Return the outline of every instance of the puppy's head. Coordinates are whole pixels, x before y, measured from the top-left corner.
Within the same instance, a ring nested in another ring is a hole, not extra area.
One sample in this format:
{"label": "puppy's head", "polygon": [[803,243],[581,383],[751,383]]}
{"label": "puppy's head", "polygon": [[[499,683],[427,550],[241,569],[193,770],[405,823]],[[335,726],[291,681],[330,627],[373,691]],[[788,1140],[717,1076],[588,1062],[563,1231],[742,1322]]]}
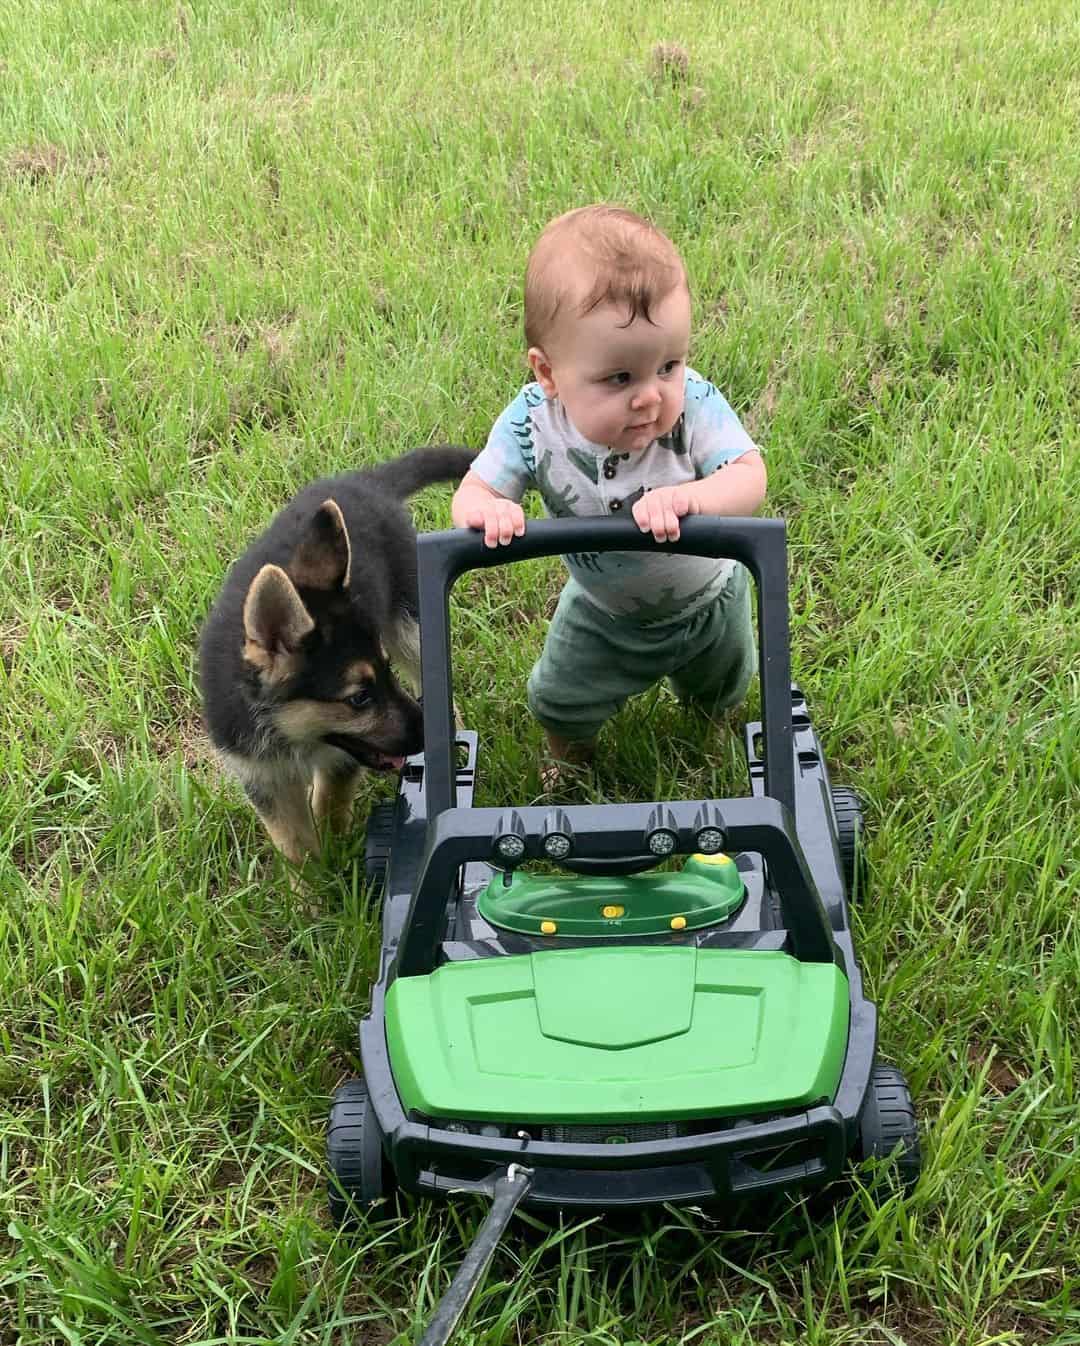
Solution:
{"label": "puppy's head", "polygon": [[344,518],[336,502],[327,499],[311,519],[284,569],[271,563],[262,567],[250,585],[243,608],[244,657],[253,671],[266,714],[278,733],[297,748],[310,750],[322,741],[340,749],[371,770],[394,770],[422,747],[422,715],[418,703],[401,687],[390,668],[378,630],[360,595],[348,591],[352,554]]}

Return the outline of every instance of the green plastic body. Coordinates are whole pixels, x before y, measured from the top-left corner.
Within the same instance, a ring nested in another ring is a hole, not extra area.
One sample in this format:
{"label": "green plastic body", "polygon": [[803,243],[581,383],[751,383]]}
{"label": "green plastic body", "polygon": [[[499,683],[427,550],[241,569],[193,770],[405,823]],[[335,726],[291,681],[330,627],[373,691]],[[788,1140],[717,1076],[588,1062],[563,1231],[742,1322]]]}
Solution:
{"label": "green plastic body", "polygon": [[405,1109],[425,1116],[512,1122],[586,1122],[670,1120],[748,1115],[799,1107],[834,1098],[843,1064],[848,1038],[849,990],[845,974],[834,964],[802,963],[783,952],[699,949],[692,945],[609,946],[544,950],[533,954],[447,963],[430,975],[397,978],[386,1000],[387,1040],[395,1083]]}
{"label": "green plastic body", "polygon": [[733,859],[724,855],[688,857],[680,872],[619,877],[513,874],[506,883],[502,874],[496,874],[478,898],[478,910],[492,925],[524,934],[583,937],[663,933],[672,928],[694,930],[726,919],[743,903],[746,889]]}

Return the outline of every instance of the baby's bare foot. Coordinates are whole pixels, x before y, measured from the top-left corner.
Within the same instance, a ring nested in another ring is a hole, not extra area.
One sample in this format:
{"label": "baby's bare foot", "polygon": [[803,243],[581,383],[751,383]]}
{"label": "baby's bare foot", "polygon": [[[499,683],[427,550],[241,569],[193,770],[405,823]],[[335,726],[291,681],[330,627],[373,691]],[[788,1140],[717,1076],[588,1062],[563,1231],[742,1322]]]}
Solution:
{"label": "baby's bare foot", "polygon": [[591,763],[574,764],[554,759],[547,759],[541,765],[540,780],[543,793],[550,796],[563,795],[576,784],[587,784],[591,774]]}
{"label": "baby's bare foot", "polygon": [[548,795],[564,790],[573,784],[586,780],[594,760],[596,740],[567,740],[548,733],[547,740],[547,757],[541,768],[540,778],[543,791]]}

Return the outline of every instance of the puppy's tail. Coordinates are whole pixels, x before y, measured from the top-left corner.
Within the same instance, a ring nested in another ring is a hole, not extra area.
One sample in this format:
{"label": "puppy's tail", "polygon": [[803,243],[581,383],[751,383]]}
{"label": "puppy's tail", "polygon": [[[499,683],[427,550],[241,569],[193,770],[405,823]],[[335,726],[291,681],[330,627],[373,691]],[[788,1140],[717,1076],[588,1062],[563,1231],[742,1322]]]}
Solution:
{"label": "puppy's tail", "polygon": [[391,461],[369,469],[368,476],[380,487],[401,498],[407,497],[426,486],[440,481],[457,480],[466,474],[475,455],[475,450],[454,446],[431,446],[412,450]]}

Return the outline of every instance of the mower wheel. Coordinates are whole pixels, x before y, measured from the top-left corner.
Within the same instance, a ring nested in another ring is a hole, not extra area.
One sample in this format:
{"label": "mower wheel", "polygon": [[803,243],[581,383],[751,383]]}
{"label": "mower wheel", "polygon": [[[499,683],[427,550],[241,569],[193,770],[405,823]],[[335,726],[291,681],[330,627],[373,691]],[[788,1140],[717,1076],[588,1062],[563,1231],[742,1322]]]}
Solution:
{"label": "mower wheel", "polygon": [[328,1196],[331,1219],[339,1226],[355,1221],[358,1213],[387,1195],[394,1182],[384,1156],[380,1131],[364,1080],[347,1080],[336,1091],[331,1108],[327,1140],[327,1155],[331,1172],[328,1184]]}
{"label": "mower wheel", "polygon": [[917,1125],[913,1101],[903,1074],[895,1067],[875,1062],[859,1121],[859,1159],[889,1160],[902,1190],[907,1194],[915,1186],[921,1167],[921,1159]]}
{"label": "mower wheel", "polygon": [[371,809],[368,819],[365,847],[365,879],[370,899],[379,902],[384,895],[395,817],[395,803],[380,803]]}
{"label": "mower wheel", "polygon": [[849,900],[862,895],[865,891],[868,875],[864,845],[865,823],[863,801],[856,791],[847,787],[832,787],[832,799],[837,821],[839,850],[846,890]]}

